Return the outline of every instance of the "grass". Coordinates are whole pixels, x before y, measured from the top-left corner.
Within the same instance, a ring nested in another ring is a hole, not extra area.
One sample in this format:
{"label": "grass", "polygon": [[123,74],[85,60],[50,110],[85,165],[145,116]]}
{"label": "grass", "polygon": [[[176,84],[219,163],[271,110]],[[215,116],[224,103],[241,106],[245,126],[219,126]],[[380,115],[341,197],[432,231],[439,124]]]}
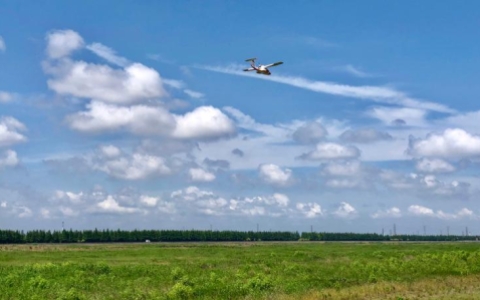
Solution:
{"label": "grass", "polygon": [[323,243],[319,242],[259,243],[249,242],[245,243],[152,243],[146,244],[0,245],[0,299],[398,299],[480,299],[480,287],[476,284],[480,278],[480,243]]}

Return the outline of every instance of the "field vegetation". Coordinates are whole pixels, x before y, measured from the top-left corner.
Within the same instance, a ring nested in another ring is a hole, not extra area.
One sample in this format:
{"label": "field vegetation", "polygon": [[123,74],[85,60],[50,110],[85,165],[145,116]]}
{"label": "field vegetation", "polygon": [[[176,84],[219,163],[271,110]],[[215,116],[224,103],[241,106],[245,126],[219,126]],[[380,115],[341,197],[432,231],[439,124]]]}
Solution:
{"label": "field vegetation", "polygon": [[34,244],[0,245],[0,299],[397,299],[480,299],[480,244],[475,242],[428,243],[398,242],[224,242],[216,243],[50,244]]}

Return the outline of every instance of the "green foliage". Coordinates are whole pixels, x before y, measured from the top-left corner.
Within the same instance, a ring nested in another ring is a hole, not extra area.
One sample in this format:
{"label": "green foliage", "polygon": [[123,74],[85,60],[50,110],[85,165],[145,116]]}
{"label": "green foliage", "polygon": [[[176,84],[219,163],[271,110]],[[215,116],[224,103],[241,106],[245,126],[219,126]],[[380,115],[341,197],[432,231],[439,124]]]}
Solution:
{"label": "green foliage", "polygon": [[480,274],[480,251],[477,243],[307,243],[303,242],[285,243],[268,243],[240,242],[236,243],[177,243],[69,245],[12,245],[0,247],[0,299],[7,299],[192,299],[275,299],[279,295],[291,295],[297,298],[310,292],[331,289],[339,291],[349,287],[380,284],[384,282],[414,282],[427,278]]}

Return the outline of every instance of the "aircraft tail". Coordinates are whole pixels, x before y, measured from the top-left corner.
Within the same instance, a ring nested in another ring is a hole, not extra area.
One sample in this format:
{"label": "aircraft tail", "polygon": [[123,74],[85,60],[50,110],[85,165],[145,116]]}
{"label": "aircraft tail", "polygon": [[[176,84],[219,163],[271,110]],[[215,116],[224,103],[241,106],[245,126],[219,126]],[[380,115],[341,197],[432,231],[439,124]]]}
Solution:
{"label": "aircraft tail", "polygon": [[250,58],[248,59],[244,60],[248,62],[253,62],[258,58]]}

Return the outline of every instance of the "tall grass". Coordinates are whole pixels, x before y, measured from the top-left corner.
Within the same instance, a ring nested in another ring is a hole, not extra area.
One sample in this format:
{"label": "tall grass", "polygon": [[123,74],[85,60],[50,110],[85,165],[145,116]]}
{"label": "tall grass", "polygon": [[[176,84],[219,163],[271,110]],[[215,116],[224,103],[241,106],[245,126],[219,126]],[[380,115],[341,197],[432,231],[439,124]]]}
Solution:
{"label": "tall grass", "polygon": [[[366,286],[398,286],[443,278],[470,278],[480,273],[480,246],[476,243],[303,243],[233,243],[211,244],[206,243],[160,244],[42,245],[0,245],[0,299],[246,299],[311,298],[341,298],[346,291],[358,291]],[[397,293],[390,291],[392,296],[402,298],[402,292]]]}

